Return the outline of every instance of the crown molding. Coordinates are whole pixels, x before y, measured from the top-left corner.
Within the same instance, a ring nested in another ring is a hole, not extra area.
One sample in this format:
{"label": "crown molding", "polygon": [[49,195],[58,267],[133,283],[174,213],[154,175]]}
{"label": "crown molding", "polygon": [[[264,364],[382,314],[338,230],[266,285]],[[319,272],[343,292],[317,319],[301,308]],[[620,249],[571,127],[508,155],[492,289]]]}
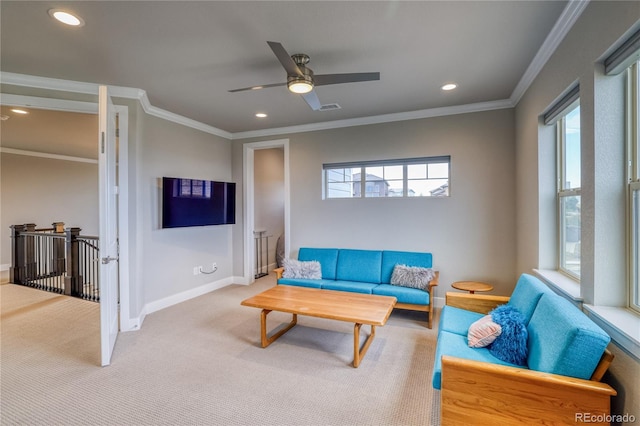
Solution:
{"label": "crown molding", "polygon": [[68,161],[87,163],[94,164],[98,164],[98,160],[94,159],[78,157],[63,155],[40,152],[31,151],[16,149],[5,147],[0,147],[0,153],[28,156],[59,160]]}
{"label": "crown molding", "polygon": [[540,72],[577,20],[589,3],[590,0],[570,0],[543,43],[529,66],[516,86],[510,98],[513,105],[517,105],[524,94],[528,89]]}
{"label": "crown molding", "polygon": [[[147,114],[227,139],[232,140],[306,132],[419,119],[515,107],[591,0],[570,0],[529,66],[516,86],[509,99],[446,107],[349,119],[306,124],[293,126],[232,133],[153,106],[149,101],[146,91],[134,88],[114,86],[109,86],[110,93],[114,97],[138,100]],[[97,95],[99,84],[72,81],[4,72],[0,72],[0,81],[4,84]],[[2,95],[0,103],[7,103],[8,95]]]}
{"label": "crown molding", "polygon": [[406,112],[380,115],[349,119],[330,121],[278,128],[274,128],[243,132],[237,132],[232,134],[232,140],[298,133],[333,129],[357,126],[378,124],[445,116],[509,108],[514,106],[510,99],[501,100],[470,104],[428,109]]}
{"label": "crown molding", "polygon": [[[109,86],[109,92],[112,97],[138,100],[147,114],[208,133],[228,139],[232,139],[231,133],[171,112],[156,107],[150,104],[146,92],[141,89],[117,86]],[[73,81],[44,77],[4,72],[0,72],[0,82],[4,84],[75,93],[97,95],[100,84]],[[10,95],[3,93],[0,99],[0,103],[8,103],[6,100]]]}

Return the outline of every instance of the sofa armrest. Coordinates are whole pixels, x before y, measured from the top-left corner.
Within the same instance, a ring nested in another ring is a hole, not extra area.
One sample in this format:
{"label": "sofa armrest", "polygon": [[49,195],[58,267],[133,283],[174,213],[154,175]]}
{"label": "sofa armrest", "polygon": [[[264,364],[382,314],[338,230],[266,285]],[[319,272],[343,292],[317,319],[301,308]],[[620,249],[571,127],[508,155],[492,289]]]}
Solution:
{"label": "sofa armrest", "polygon": [[429,286],[428,291],[431,292],[433,287],[438,285],[439,283],[439,271],[434,271],[435,276],[434,277],[429,283]]}
{"label": "sofa armrest", "polygon": [[276,268],[273,270],[276,274],[276,279],[281,279],[284,271],[284,267],[278,267],[280,268]]}
{"label": "sofa armrest", "polygon": [[618,393],[605,383],[579,379],[536,371],[447,356],[442,356],[441,424],[451,425],[460,424],[529,424],[533,423],[556,424],[572,424],[586,420],[584,416],[590,416],[590,420],[600,416],[605,418],[610,412],[610,398]]}
{"label": "sofa armrest", "polygon": [[448,292],[447,291],[445,305],[480,313],[487,314],[496,307],[507,303],[511,299],[507,296],[486,295],[478,294],[471,294],[455,292]]}

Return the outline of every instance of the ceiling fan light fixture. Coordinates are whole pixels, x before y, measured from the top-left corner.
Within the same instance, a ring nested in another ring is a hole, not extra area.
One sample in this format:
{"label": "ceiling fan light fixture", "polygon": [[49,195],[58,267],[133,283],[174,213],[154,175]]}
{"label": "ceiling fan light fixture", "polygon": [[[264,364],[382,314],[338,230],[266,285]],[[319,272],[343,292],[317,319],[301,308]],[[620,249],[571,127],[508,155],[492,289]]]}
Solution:
{"label": "ceiling fan light fixture", "polygon": [[299,94],[303,94],[308,93],[313,90],[313,83],[303,78],[297,78],[292,80],[288,81],[287,85],[289,90],[294,93]]}

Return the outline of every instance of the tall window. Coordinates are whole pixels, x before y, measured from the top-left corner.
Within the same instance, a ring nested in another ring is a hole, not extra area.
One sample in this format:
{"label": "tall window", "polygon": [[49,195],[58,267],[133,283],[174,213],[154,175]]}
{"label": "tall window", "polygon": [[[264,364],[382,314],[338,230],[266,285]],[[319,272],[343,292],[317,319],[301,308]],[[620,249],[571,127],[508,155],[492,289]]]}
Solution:
{"label": "tall window", "polygon": [[628,223],[630,228],[629,249],[630,247],[629,264],[630,296],[630,307],[640,312],[640,69],[640,62],[636,62],[628,69],[628,124],[627,129],[629,142],[628,147],[627,178],[629,199],[628,203],[629,217]]}
{"label": "tall window", "polygon": [[384,197],[440,197],[449,196],[450,156],[445,156],[392,160],[371,161],[363,162],[324,164],[324,198],[361,198]]}
{"label": "tall window", "polygon": [[575,103],[565,110],[566,112],[557,122],[558,166],[558,187],[557,198],[559,230],[558,235],[559,269],[577,279],[580,279],[581,227],[581,199],[580,190],[581,186],[580,155],[581,148],[580,129],[580,109],[579,104]]}

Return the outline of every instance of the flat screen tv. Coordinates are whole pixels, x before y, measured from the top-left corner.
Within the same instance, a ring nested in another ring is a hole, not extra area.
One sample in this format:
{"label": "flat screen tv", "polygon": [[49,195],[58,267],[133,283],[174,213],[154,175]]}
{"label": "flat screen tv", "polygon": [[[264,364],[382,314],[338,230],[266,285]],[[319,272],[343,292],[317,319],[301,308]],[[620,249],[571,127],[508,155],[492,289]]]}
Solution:
{"label": "flat screen tv", "polygon": [[162,228],[169,228],[199,226],[235,224],[235,183],[202,180],[178,178],[163,177],[162,218]]}

